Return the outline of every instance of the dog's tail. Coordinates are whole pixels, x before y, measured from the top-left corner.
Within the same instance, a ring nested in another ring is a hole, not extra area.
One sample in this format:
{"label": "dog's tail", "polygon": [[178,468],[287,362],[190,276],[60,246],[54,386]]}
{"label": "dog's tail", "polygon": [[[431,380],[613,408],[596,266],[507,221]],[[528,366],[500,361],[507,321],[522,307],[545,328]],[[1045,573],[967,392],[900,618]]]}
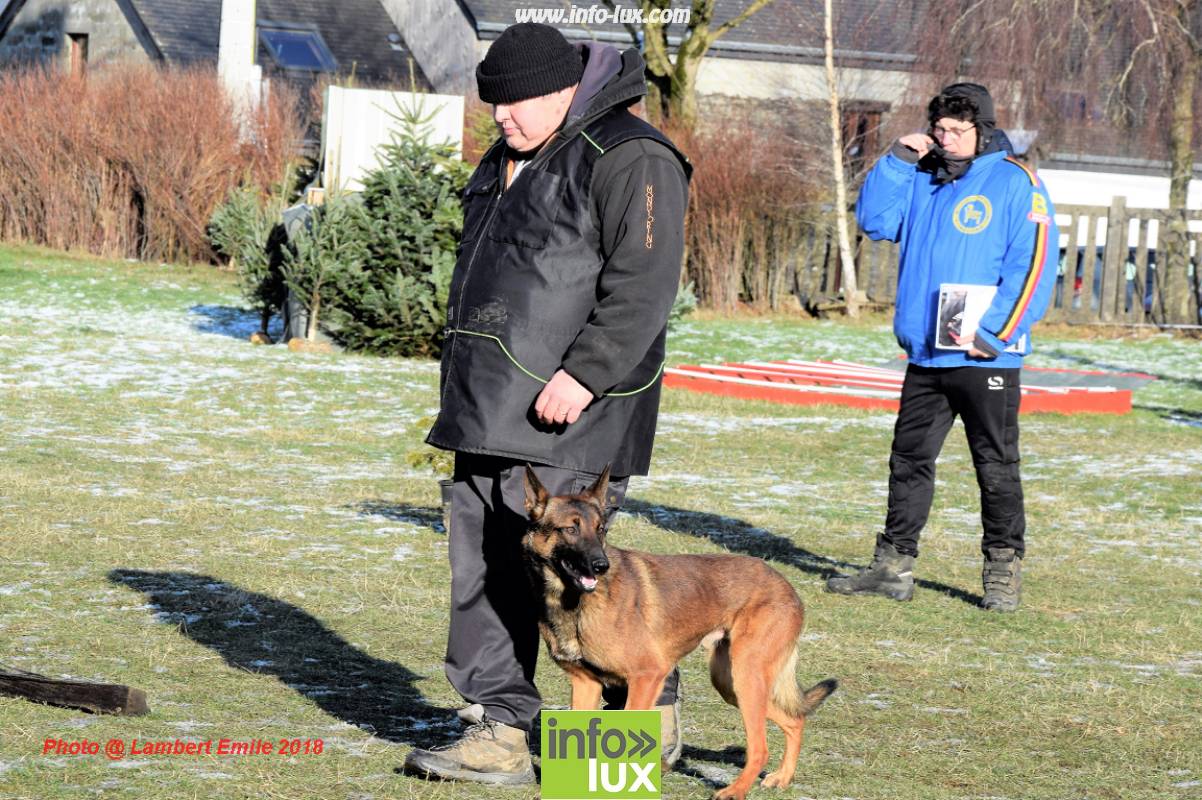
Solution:
{"label": "dog's tail", "polygon": [[808,715],[818,708],[838,687],[838,681],[833,678],[827,679],[802,692],[796,680],[796,671],[798,659],[798,649],[794,646],[776,676],[772,690],[772,701],[778,708],[795,717]]}
{"label": "dog's tail", "polygon": [[[791,647],[776,672],[771,691],[771,699],[773,704],[792,717],[800,717],[810,714],[822,704],[838,687],[838,681],[832,678],[820,682],[803,693],[796,680],[796,671],[799,655],[796,644]],[[709,662],[712,684],[727,703],[737,707],[739,703],[734,687],[730,651],[730,639],[725,636],[722,630],[703,639],[702,644],[709,652]]]}
{"label": "dog's tail", "polygon": [[838,687],[838,681],[834,678],[829,678],[814,685],[803,693],[802,714],[807,716],[817,709]]}

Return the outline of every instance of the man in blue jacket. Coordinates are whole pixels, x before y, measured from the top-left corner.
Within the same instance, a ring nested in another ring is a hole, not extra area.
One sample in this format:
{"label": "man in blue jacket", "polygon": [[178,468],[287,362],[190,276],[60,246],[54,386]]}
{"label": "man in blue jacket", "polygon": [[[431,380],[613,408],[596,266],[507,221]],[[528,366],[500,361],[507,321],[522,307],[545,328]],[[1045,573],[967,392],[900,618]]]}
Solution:
{"label": "man in blue jacket", "polygon": [[[948,86],[928,104],[929,132],[902,136],[868,174],[857,205],[857,221],[871,238],[898,242],[901,254],[893,331],[909,358],[891,450],[888,509],[884,532],[878,535],[873,562],[856,575],[831,577],[827,590],[843,594],[870,594],[909,601],[914,592],[913,565],[933,498],[935,460],[957,415],[963,420],[980,490],[984,556],[982,608],[1010,612],[1019,608],[1025,521],[1019,466],[1018,419],[1022,357],[1030,351],[1030,329],[1046,310],[1056,278],[1057,231],[1052,203],[1036,174],[1006,153],[1004,134],[997,129],[993,101],[985,87],[967,82]],[[942,284],[968,284],[993,297],[975,329],[951,328],[937,316]]]}

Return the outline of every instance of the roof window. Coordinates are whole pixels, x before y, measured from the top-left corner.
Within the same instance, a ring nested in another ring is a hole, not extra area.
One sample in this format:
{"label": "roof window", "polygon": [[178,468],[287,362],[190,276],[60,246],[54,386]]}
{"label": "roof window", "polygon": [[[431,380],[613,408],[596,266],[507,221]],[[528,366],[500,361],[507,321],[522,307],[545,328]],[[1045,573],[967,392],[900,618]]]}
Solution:
{"label": "roof window", "polygon": [[337,64],[321,35],[316,29],[294,28],[277,25],[260,25],[259,29],[260,38],[276,63],[282,68],[311,71],[336,71]]}

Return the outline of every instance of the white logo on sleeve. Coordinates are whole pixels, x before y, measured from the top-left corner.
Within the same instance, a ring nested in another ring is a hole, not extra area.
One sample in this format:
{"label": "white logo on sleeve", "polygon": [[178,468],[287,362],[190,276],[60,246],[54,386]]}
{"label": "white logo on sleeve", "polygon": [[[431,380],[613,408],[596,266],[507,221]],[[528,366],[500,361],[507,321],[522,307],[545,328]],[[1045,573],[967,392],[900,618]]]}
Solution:
{"label": "white logo on sleeve", "polygon": [[1004,380],[1002,376],[989,376],[987,380],[989,390],[1000,390],[1004,389]]}

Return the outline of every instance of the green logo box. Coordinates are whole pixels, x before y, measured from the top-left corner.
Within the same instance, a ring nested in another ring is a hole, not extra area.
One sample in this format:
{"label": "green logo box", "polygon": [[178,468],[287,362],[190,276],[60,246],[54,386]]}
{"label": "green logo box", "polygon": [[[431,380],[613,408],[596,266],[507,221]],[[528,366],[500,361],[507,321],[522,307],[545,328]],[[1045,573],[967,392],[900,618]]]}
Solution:
{"label": "green logo box", "polygon": [[541,797],[545,800],[592,800],[599,797],[608,800],[658,800],[661,796],[660,768],[661,750],[660,732],[661,716],[659,711],[545,711],[541,711]]}

